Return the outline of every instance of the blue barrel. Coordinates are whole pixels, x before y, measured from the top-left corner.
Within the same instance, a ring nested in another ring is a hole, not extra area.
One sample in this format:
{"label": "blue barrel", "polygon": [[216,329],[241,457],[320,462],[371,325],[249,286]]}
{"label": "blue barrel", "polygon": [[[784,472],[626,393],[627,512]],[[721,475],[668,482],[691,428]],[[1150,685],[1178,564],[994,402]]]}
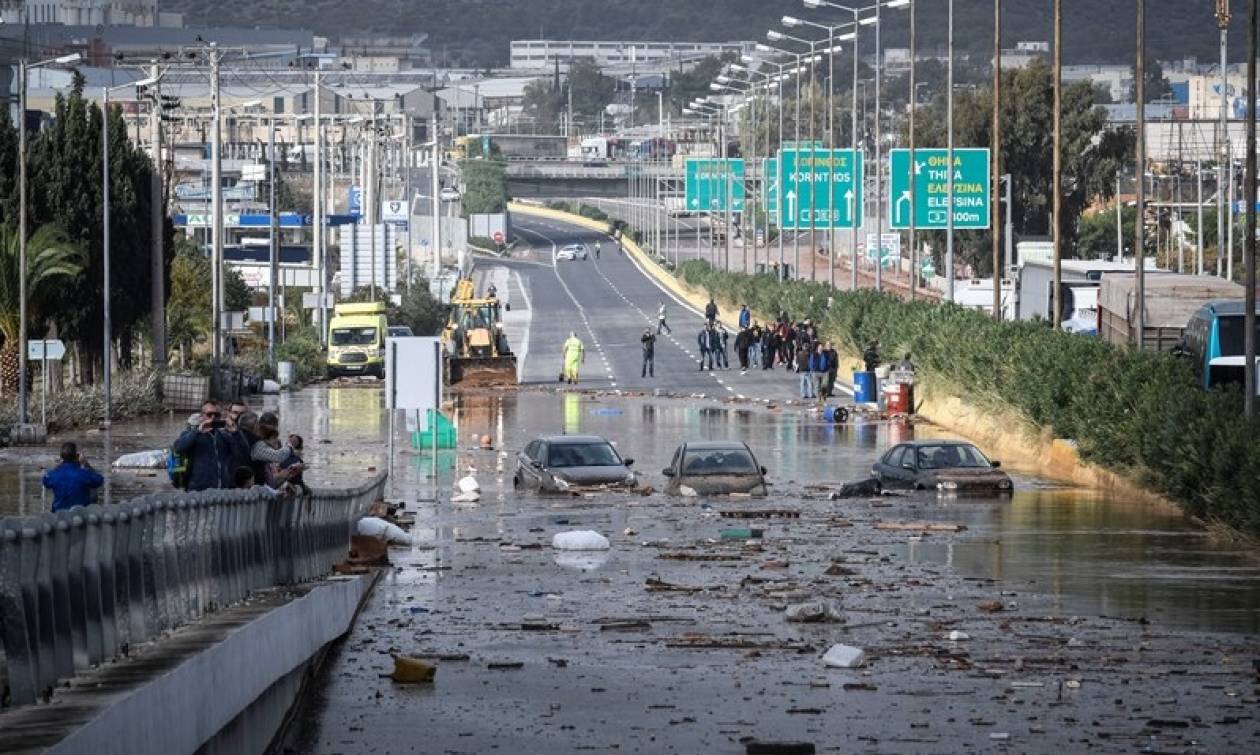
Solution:
{"label": "blue barrel", "polygon": [[878,399],[878,382],[874,371],[857,371],[853,373],[854,399],[855,403],[876,403]]}

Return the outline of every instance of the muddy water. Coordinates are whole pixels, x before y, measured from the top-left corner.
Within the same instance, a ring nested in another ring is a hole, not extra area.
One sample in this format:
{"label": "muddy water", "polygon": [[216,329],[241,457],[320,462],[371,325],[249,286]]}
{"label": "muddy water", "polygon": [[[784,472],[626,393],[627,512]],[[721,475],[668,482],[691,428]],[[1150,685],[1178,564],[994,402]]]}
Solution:
{"label": "muddy water", "polygon": [[[1177,512],[1092,491],[1066,489],[1016,474],[1016,493],[1009,501],[965,500],[939,501],[935,496],[892,499],[880,504],[855,502],[864,514],[891,519],[931,519],[964,524],[967,530],[949,538],[907,538],[898,555],[910,563],[947,563],[965,577],[996,578],[1016,590],[1048,594],[1064,614],[1143,617],[1165,626],[1246,633],[1260,632],[1260,563],[1241,549],[1216,543]],[[601,397],[570,393],[523,392],[513,396],[473,395],[459,397],[454,416],[464,448],[474,435],[488,434],[512,453],[537,434],[596,433],[612,439],[648,481],[657,484],[678,442],[690,439],[743,439],[753,448],[777,493],[789,499],[824,495],[808,486],[863,477],[875,457],[890,445],[914,437],[914,428],[896,424],[829,425],[798,414],[795,409],[776,410],[695,400]],[[317,388],[265,400],[263,408],[279,410],[284,432],[296,432],[306,439],[308,480],[316,484],[350,484],[384,468],[388,434],[380,390],[373,388]],[[38,482],[53,450],[7,449],[0,458],[0,515],[46,512],[50,503]],[[168,445],[185,418],[169,417],[116,427],[110,434],[81,437],[88,454],[99,463],[125,452]],[[402,421],[398,421],[392,494],[403,499],[420,499],[432,494],[431,458],[411,450]],[[111,476],[110,500],[119,500],[144,491],[166,489],[164,471],[150,477],[123,472]],[[453,466],[494,468],[493,456],[462,450],[439,456],[443,485],[449,485]],[[510,477],[512,459],[508,457],[504,474]]]}

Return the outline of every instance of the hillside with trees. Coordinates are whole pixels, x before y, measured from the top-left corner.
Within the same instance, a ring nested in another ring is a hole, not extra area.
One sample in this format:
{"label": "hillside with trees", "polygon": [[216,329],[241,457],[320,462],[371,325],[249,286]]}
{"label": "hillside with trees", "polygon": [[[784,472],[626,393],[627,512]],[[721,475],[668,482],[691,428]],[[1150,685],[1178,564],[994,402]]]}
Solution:
{"label": "hillside with trees", "polygon": [[[350,4],[339,0],[248,0],[221,0],[215,3],[169,0],[163,8],[186,13],[190,23],[213,25],[229,22],[234,26],[307,28],[335,40],[342,35],[427,33],[438,65],[505,66],[512,38],[724,41],[758,39],[786,13],[814,20],[843,20],[840,12],[809,11],[799,2],[764,3],[759,0],[641,0],[615,5],[594,0],[364,0]],[[1067,62],[1122,62],[1133,58],[1134,38],[1134,3],[1064,0],[1065,58]],[[1217,32],[1213,3],[1178,0],[1148,0],[1147,11],[1148,44],[1154,58],[1180,60],[1193,55],[1206,62],[1216,58]],[[955,11],[956,43],[960,51],[971,51],[987,59],[992,45],[992,3],[987,0],[957,0]],[[1045,0],[1004,0],[1004,35],[1012,47],[1015,41],[1051,39],[1051,4]],[[945,2],[919,2],[919,37],[924,50],[943,45],[945,40]],[[886,10],[885,44],[902,47],[907,43],[908,15],[905,9]],[[1245,47],[1245,6],[1238,1],[1231,24],[1231,59],[1242,60]]]}

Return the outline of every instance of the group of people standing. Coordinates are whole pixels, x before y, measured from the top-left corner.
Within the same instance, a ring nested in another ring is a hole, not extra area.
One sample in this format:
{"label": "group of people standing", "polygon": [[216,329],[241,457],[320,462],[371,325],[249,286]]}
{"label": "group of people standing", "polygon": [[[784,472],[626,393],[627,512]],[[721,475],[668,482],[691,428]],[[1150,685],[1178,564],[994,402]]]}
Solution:
{"label": "group of people standing", "polygon": [[815,324],[808,318],[794,322],[786,312],[781,312],[775,322],[763,326],[753,321],[747,305],[742,305],[739,314],[739,331],[735,340],[735,348],[741,370],[757,369],[768,370],[780,367],[796,372],[800,377],[800,398],[823,400],[833,395],[838,369],[838,355],[833,343],[821,341]]}
{"label": "group of people standing", "polygon": [[171,451],[181,457],[186,467],[181,475],[183,488],[194,491],[213,489],[246,488],[263,485],[284,494],[306,493],[303,477],[305,466],[302,456],[304,442],[301,436],[290,434],[284,443],[280,440],[278,416],[271,412],[256,414],[241,402],[230,403],[225,414],[216,401],[206,401],[200,413],[190,418],[189,425],[172,444]]}

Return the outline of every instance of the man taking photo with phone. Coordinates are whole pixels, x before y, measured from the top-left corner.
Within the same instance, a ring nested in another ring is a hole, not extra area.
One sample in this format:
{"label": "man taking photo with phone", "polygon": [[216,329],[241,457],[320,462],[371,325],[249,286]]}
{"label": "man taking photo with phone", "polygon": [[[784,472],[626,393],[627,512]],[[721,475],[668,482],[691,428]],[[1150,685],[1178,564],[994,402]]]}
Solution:
{"label": "man taking photo with phone", "polygon": [[68,510],[80,506],[86,506],[92,503],[92,491],[102,486],[105,478],[92,468],[85,457],[79,452],[74,442],[64,442],[60,450],[61,464],[45,473],[42,482],[43,486],[53,491],[54,496],[52,506],[52,512]]}
{"label": "man taking photo with phone", "polygon": [[203,405],[196,424],[191,426],[182,433],[171,446],[172,451],[188,458],[187,489],[194,491],[233,487],[236,462],[243,455],[248,457],[248,449],[242,447],[243,443],[239,433],[229,428],[217,402],[207,401]]}

